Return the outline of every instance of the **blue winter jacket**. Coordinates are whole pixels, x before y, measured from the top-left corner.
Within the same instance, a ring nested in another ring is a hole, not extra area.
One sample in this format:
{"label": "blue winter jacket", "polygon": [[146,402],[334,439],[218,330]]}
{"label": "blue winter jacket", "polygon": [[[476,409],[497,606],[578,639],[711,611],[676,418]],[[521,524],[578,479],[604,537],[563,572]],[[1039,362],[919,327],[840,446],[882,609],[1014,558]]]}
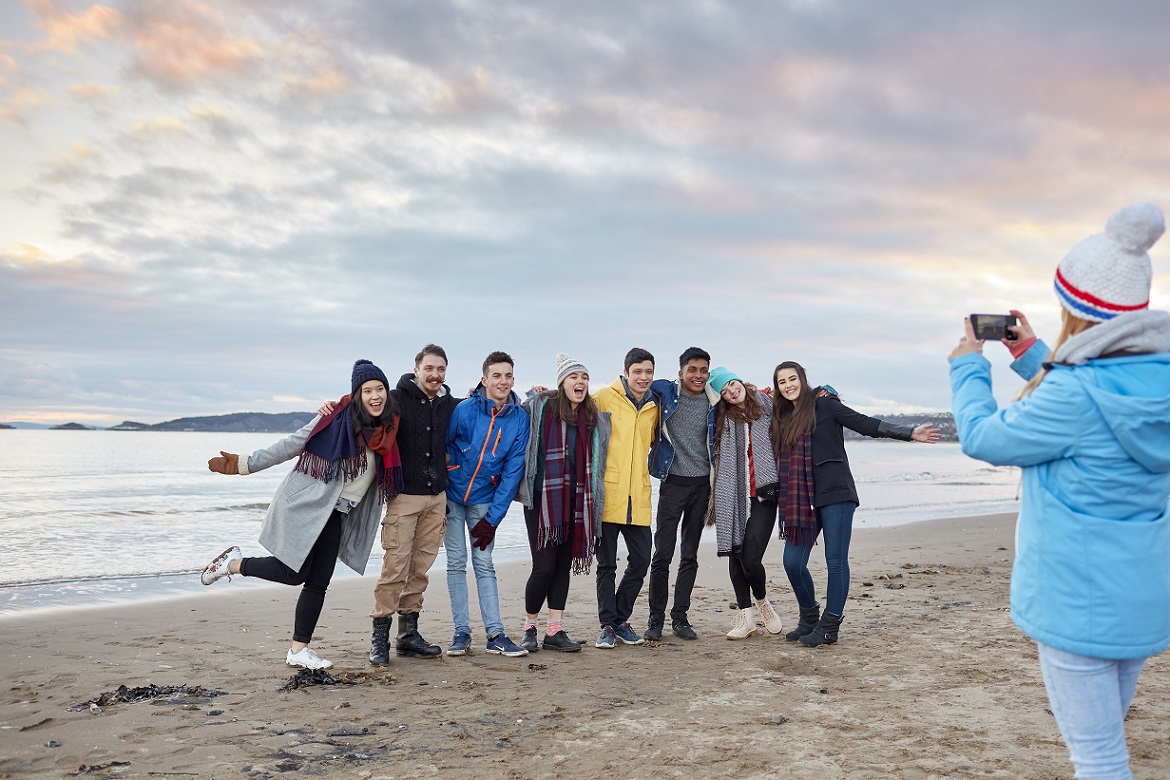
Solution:
{"label": "blue winter jacket", "polygon": [[486,518],[495,527],[502,521],[524,475],[524,459],[529,436],[529,418],[515,393],[499,408],[483,394],[481,384],[470,396],[455,407],[448,427],[446,444],[448,467],[447,498],[466,505],[491,503]]}
{"label": "blue winter jacket", "polygon": [[[666,479],[675,456],[675,451],[667,430],[666,421],[677,410],[680,387],[678,380],[659,379],[652,382],[650,390],[656,396],[660,411],[659,423],[651,447],[648,464],[650,474],[660,480]],[[714,463],[715,427],[715,409],[720,397],[708,384],[704,388],[709,404],[707,424],[708,451],[710,462]]]}
{"label": "blue winter jacket", "polygon": [[1016,553],[1011,582],[1012,620],[1033,639],[1068,652],[1105,659],[1141,658],[1163,651],[1170,642],[1170,353],[1092,359],[1078,366],[1055,365],[1031,396],[998,410],[991,391],[990,363],[980,354],[967,354],[950,361],[955,422],[964,453],[996,465],[1017,465],[1023,470],[1023,499],[1016,532]]}

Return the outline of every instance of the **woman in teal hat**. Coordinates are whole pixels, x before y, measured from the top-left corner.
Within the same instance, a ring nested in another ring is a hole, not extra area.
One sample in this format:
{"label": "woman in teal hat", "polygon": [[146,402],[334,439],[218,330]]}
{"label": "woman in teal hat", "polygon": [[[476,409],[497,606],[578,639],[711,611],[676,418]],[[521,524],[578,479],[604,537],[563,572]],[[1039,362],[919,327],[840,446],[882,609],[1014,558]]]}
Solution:
{"label": "woman in teal hat", "polygon": [[777,471],[770,433],[771,400],[726,367],[717,367],[710,372],[709,385],[722,396],[716,408],[714,482],[705,524],[716,526],[719,555],[729,558],[729,571],[739,610],[734,624],[726,638],[736,640],[745,639],[758,633],[756,618],[762,619],[769,633],[776,634],[782,630],[782,623],[766,596],[766,574],[762,562],[777,516]]}

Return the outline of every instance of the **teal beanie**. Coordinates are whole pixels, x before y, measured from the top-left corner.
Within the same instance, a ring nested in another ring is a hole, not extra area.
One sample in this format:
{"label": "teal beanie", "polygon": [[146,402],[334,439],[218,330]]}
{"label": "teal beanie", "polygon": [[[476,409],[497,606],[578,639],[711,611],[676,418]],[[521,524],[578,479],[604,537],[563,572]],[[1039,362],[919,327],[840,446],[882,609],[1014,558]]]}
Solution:
{"label": "teal beanie", "polygon": [[734,380],[742,382],[742,379],[735,373],[724,367],[720,366],[710,371],[708,383],[717,393],[721,393],[724,388],[730,381]]}

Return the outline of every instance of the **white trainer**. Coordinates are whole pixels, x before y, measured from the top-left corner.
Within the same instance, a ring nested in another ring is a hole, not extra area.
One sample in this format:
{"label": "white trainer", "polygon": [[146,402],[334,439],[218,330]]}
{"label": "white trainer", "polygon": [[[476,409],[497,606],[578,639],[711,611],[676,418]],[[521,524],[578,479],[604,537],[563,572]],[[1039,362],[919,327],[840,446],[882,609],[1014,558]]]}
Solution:
{"label": "white trainer", "polygon": [[327,669],[334,665],[331,661],[321,658],[309,647],[305,647],[295,653],[291,648],[287,651],[286,662],[287,666],[300,667],[312,670]]}
{"label": "white trainer", "polygon": [[201,574],[200,579],[202,584],[206,586],[210,585],[226,576],[230,581],[232,575],[230,566],[232,562],[242,560],[242,554],[239,546],[232,546],[211,561]]}

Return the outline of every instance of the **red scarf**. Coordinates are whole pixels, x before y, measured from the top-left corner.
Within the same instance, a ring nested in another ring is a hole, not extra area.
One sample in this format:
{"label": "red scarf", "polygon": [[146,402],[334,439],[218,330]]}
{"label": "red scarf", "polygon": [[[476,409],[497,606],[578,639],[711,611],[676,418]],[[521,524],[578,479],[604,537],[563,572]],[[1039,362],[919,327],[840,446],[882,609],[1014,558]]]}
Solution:
{"label": "red scarf", "polygon": [[321,418],[314,427],[301,451],[295,469],[327,484],[340,475],[347,480],[353,480],[367,468],[366,451],[367,446],[379,456],[375,462],[377,473],[376,480],[384,501],[388,502],[401,492],[403,480],[402,462],[396,442],[398,416],[394,417],[390,424],[363,429],[360,435],[354,428],[350,395],[345,395],[337,403],[332,413]]}

